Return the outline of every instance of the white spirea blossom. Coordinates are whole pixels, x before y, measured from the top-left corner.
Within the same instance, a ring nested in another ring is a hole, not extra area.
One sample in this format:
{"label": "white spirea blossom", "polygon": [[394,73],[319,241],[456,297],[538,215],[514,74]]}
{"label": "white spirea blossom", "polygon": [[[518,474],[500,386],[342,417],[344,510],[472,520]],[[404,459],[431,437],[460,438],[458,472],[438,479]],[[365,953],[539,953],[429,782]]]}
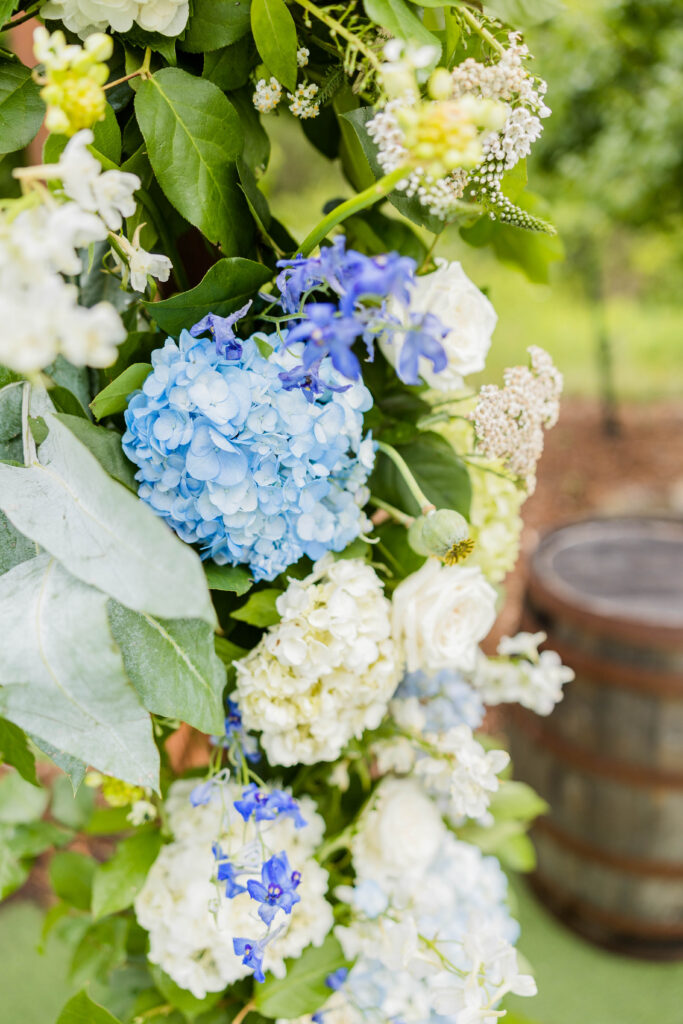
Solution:
{"label": "white spirea blossom", "polygon": [[256,84],[252,99],[254,106],[259,112],[264,113],[270,112],[276,108],[282,96],[282,87],[276,78],[271,76],[269,80],[263,79],[259,79]]}
{"label": "white spirea blossom", "polygon": [[237,675],[236,693],[246,729],[261,731],[261,742],[271,764],[290,765],[334,760],[351,737],[360,737],[365,729],[378,727],[399,680],[400,670],[391,634],[390,606],[375,571],[361,559],[335,559],[329,554],[315,564],[313,572],[302,581],[291,580],[286,592],[276,600],[281,622],[271,627],[252,651],[235,664]]}
{"label": "white spirea blossom", "polygon": [[295,116],[301,119],[306,119],[318,116],[319,112],[319,104],[315,99],[319,89],[318,85],[314,83],[304,83],[299,85],[294,93],[288,93],[289,105],[290,112]]}
{"label": "white spirea blossom", "polygon": [[481,652],[470,680],[487,704],[518,703],[539,715],[548,716],[563,697],[563,686],[574,679],[574,671],[563,664],[556,651],[546,650],[539,653],[536,647],[546,639],[545,633],[530,634],[521,632],[515,638],[503,637],[498,646],[499,658],[487,658]]}
{"label": "white spirea blossom", "polygon": [[304,47],[299,47],[297,50],[297,67],[303,67],[307,66],[309,62],[310,52],[308,48]]}
{"label": "white spirea blossom", "polygon": [[[189,796],[197,780],[179,780],[171,786],[166,804],[169,825],[175,840],[162,847],[134,904],[138,922],[149,932],[150,944],[149,960],[159,965],[176,983],[200,999],[251,973],[233,950],[233,938],[247,936],[263,928],[257,913],[258,905],[246,892],[228,900],[212,881],[216,867],[211,844],[217,841],[228,857],[254,842],[255,862],[261,861],[261,850],[253,820],[246,823],[236,812],[226,813],[233,800],[242,796],[242,787],[229,782],[215,788],[208,804],[192,807]],[[263,967],[279,977],[285,976],[285,958],[298,957],[309,944],[320,945],[333,925],[332,909],[325,898],[329,875],[312,857],[325,826],[310,798],[304,797],[298,802],[308,825],[298,831],[290,818],[270,822],[266,834],[272,850],[285,851],[291,863],[301,872],[300,901],[290,915],[277,911],[287,929],[268,945]]]}
{"label": "white spirea blossom", "polygon": [[419,670],[436,671],[445,668],[471,670],[475,664],[478,644],[492,628],[496,615],[496,593],[478,567],[446,566],[434,558],[429,558],[421,568],[404,579],[395,590],[392,601],[392,622],[394,639],[405,660],[408,673]]}
{"label": "white spirea blossom", "polygon": [[[498,317],[491,303],[466,275],[460,263],[437,259],[437,269],[429,274],[417,276],[410,296],[409,313],[430,313],[436,315],[449,332],[441,342],[448,360],[446,369],[436,374],[429,359],[420,357],[419,374],[429,387],[443,391],[453,391],[463,386],[465,376],[483,370]],[[398,332],[392,341],[379,339],[382,352],[392,365],[396,364],[404,338]],[[400,318],[403,304],[393,297],[389,300],[387,313]]]}
{"label": "white spirea blossom", "polygon": [[475,428],[477,450],[490,459],[502,461],[508,471],[521,479],[529,494],[535,489],[536,466],[543,450],[545,430],[554,426],[559,416],[559,400],[563,385],[562,375],[554,365],[549,354],[537,346],[529,346],[528,351],[530,358],[530,367],[518,366],[506,369],[504,373],[504,385],[502,389],[494,385],[485,385],[481,388],[476,406],[470,416]]}
{"label": "white spirea blossom", "polygon": [[50,0],[40,10],[42,17],[63,22],[66,28],[84,38],[92,31],[110,28],[117,33],[128,32],[135,23],[147,32],[157,32],[167,36],[176,36],[185,28],[189,13],[189,0],[93,0]]}

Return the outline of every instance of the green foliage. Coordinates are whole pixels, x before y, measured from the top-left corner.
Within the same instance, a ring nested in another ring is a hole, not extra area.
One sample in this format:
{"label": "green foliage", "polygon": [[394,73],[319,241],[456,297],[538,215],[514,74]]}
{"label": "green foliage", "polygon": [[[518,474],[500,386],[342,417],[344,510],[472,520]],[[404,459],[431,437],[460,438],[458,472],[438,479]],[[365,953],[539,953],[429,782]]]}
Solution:
{"label": "green foliage", "polygon": [[160,327],[171,335],[177,336],[182,329],[190,327],[210,311],[219,316],[227,316],[245,304],[250,297],[272,277],[272,272],[263,265],[241,257],[223,258],[212,265],[200,283],[192,289],[156,303],[143,303]]}
{"label": "green foliage", "polygon": [[191,1022],[217,1004],[222,996],[222,992],[210,993],[202,999],[198,999],[189,992],[175,984],[171,978],[160,968],[153,966],[151,972],[155,985],[170,1005],[179,1009],[186,1021]]}
{"label": "green foliage", "polygon": [[428,30],[404,0],[364,0],[364,5],[367,15],[378,25],[389,34],[416,46],[431,46],[436,48],[437,55],[430,64],[430,68],[436,66],[441,47],[438,38]]}
{"label": "green foliage", "polygon": [[556,0],[485,0],[484,7],[486,12],[501,21],[520,29],[527,28],[550,20],[563,10],[564,4]]}
{"label": "green foliage", "polygon": [[36,545],[19,533],[9,521],[4,513],[0,511],[0,575],[22,562],[34,557],[37,551]]}
{"label": "green foliage", "polygon": [[132,392],[140,388],[153,368],[150,363],[132,363],[94,398],[90,404],[91,409],[95,418],[100,419],[124,411],[127,407],[128,398]]}
{"label": "green foliage", "polygon": [[18,383],[11,383],[0,390],[0,459],[16,462],[23,462],[22,426],[21,421],[22,396],[23,386]]}
{"label": "green foliage", "polygon": [[56,895],[62,900],[71,906],[79,910],[89,910],[92,896],[92,886],[97,862],[90,856],[72,851],[64,851],[55,854],[51,859],[49,869],[50,881]]}
{"label": "green foliage", "polygon": [[98,426],[81,417],[62,413],[55,416],[60,422],[67,426],[82,444],[87,447],[110,476],[134,492],[138,491],[132,464],[126,459],[121,446],[121,436],[117,431]]}
{"label": "green foliage", "polygon": [[21,824],[29,822],[41,817],[45,810],[49,801],[49,795],[48,791],[26,780],[16,772],[8,772],[0,778],[0,824]]}
{"label": "green foliage", "polygon": [[0,155],[13,152],[26,146],[38,132],[44,116],[45,108],[39,94],[39,88],[33,81],[30,70],[21,64],[2,60],[0,56]]}
{"label": "green foliage", "polygon": [[92,913],[96,919],[125,909],[131,905],[143,885],[149,869],[156,858],[161,847],[162,840],[159,831],[151,830],[133,835],[121,842],[117,847],[111,859],[100,865],[95,870],[92,883]]}
{"label": "green foliage", "polygon": [[250,18],[250,0],[194,0],[191,15],[181,43],[182,49],[194,53],[203,53],[212,52],[241,40],[249,32]]}
{"label": "green foliage", "polygon": [[144,706],[153,713],[172,718],[180,718],[203,732],[217,734],[223,733],[223,712],[222,695],[226,680],[225,669],[213,650],[213,628],[200,619],[158,619],[147,613],[138,614],[113,601],[109,607],[109,621],[113,635],[121,651],[127,675],[135,687]]}
{"label": "green foliage", "polygon": [[117,1019],[103,1007],[92,1000],[84,989],[69,1000],[62,1010],[56,1024],[120,1024]]}
{"label": "green foliage", "polygon": [[[437,508],[452,508],[468,518],[471,498],[471,486],[467,470],[450,445],[443,437],[432,432],[423,432],[407,444],[395,445],[396,450],[404,459],[425,495]],[[421,510],[396,467],[382,452],[378,452],[375,468],[370,480],[372,494],[412,515],[418,515]]]}
{"label": "green foliage", "polygon": [[202,75],[225,92],[239,88],[247,83],[250,69],[254,61],[253,50],[247,41],[239,41],[205,53]]}
{"label": "green foliage", "polygon": [[297,78],[297,36],[294,21],[284,0],[252,0],[251,13],[251,27],[256,46],[263,61],[271,73],[291,92],[295,91]]}
{"label": "green foliage", "polygon": [[297,959],[288,961],[286,965],[287,972],[285,978],[279,979],[270,976],[256,989],[254,1000],[257,1010],[266,1017],[291,1019],[315,1012],[329,997],[330,991],[325,982],[326,978],[339,968],[348,965],[338,941],[330,934],[320,947],[310,947]]}
{"label": "green foliage", "polygon": [[220,566],[212,562],[203,563],[208,585],[213,590],[228,591],[240,596],[247,592],[254,585],[248,569],[242,566],[232,566],[228,565]]}
{"label": "green foliage", "polygon": [[276,605],[277,598],[281,595],[282,591],[274,588],[270,588],[253,593],[244,605],[232,613],[232,618],[260,628],[265,628],[276,623],[280,620],[280,615],[277,610]]}
{"label": "green foliage", "polygon": [[198,227],[209,241],[220,244],[224,253],[230,255],[245,251],[250,233],[250,219],[236,181],[235,161],[242,151],[244,142],[236,110],[218,87],[208,80],[195,77],[180,68],[164,68],[140,85],[135,97],[135,109],[139,125],[146,142],[150,161],[159,184],[170,201],[186,220]]}
{"label": "green foliage", "polygon": [[24,732],[12,723],[0,718],[0,760],[9,765],[13,766],[24,780],[35,786],[39,785],[35,770],[35,759],[30,749]]}

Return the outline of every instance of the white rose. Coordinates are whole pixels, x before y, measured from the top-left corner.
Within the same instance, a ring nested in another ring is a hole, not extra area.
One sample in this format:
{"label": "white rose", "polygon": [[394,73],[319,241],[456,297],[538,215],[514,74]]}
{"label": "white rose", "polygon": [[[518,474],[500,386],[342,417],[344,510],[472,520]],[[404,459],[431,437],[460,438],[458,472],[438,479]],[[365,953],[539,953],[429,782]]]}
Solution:
{"label": "white rose", "polygon": [[[463,387],[463,377],[482,370],[490,347],[492,334],[497,322],[497,315],[491,303],[466,275],[460,263],[437,260],[437,270],[429,274],[417,277],[411,295],[409,309],[411,313],[433,313],[450,331],[442,342],[449,362],[443,371],[435,373],[429,360],[420,358],[419,373],[427,385],[440,391],[450,391]],[[393,341],[381,341],[380,346],[385,356],[392,365],[396,365],[403,340],[402,335],[396,334]],[[388,313],[400,318],[406,308],[393,298],[388,305]]]}
{"label": "white rose", "polygon": [[438,671],[445,668],[471,670],[475,667],[478,643],[488,634],[496,618],[496,593],[478,567],[446,566],[430,557],[420,569],[403,580],[394,592],[392,604],[392,620],[394,639],[406,662],[407,671]]}

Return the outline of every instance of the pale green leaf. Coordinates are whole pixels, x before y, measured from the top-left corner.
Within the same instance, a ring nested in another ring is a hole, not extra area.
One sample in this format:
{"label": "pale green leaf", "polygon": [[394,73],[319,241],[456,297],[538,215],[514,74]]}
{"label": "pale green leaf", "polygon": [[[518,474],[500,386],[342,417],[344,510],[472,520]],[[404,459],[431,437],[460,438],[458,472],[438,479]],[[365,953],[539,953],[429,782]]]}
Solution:
{"label": "pale green leaf", "polygon": [[46,809],[49,799],[49,792],[27,781],[16,772],[8,772],[0,778],[0,823],[7,824],[17,824],[30,822],[40,818]]}
{"label": "pale green leaf", "polygon": [[39,130],[45,114],[45,106],[39,95],[40,90],[32,78],[30,69],[17,62],[1,61],[0,66],[0,155],[20,150],[31,141]]}
{"label": "pale green leaf", "polygon": [[119,1024],[119,1020],[103,1007],[92,1000],[84,990],[69,1000],[62,1010],[56,1024]]}
{"label": "pale green leaf", "polygon": [[28,878],[29,868],[14,855],[7,844],[0,840],[0,902],[23,885]]}
{"label": "pale green leaf", "polygon": [[0,506],[14,526],[59,559],[72,574],[133,609],[169,618],[200,617],[214,626],[215,616],[201,563],[195,552],[177,538],[152,510],[107,474],[98,461],[57,418],[46,411],[49,435],[40,448],[39,459],[28,468],[12,467],[0,464]]}
{"label": "pale green leaf", "polygon": [[491,798],[489,809],[496,821],[516,820],[528,822],[540,815],[548,812],[549,806],[545,800],[537,794],[531,786],[521,781],[513,780],[505,780]]}
{"label": "pale green leaf", "polygon": [[219,243],[228,256],[245,250],[251,230],[251,219],[237,184],[235,161],[242,151],[243,137],[237,112],[219,88],[211,82],[176,68],[163,68],[142,84],[135,95],[136,116],[147,145],[149,158],[159,183],[167,197],[180,213],[212,242]]}
{"label": "pale green leaf", "polygon": [[253,593],[243,606],[232,612],[232,618],[263,629],[280,621],[280,615],[276,607],[277,598],[283,593],[280,589],[270,588]]}
{"label": "pale green leaf", "polygon": [[191,52],[205,53],[219,49],[240,40],[249,32],[250,20],[250,0],[194,0],[191,15],[180,45],[182,49]]}
{"label": "pale green leaf", "polygon": [[321,947],[308,947],[299,958],[287,961],[285,977],[279,979],[269,975],[255,990],[254,1000],[257,1010],[266,1017],[291,1019],[315,1012],[329,998],[330,992],[325,979],[339,968],[347,965],[340,944],[334,936],[328,935]]}
{"label": "pale green leaf", "polygon": [[135,493],[137,492],[134,467],[125,457],[121,444],[121,436],[118,431],[95,425],[90,420],[65,413],[57,413],[56,418],[70,429],[80,442],[90,450],[109,475]]}
{"label": "pale green leaf", "polygon": [[150,363],[133,363],[100,392],[89,404],[94,416],[98,419],[124,411],[127,407],[129,397],[132,392],[140,388],[153,368]]}
{"label": "pale green leaf", "polygon": [[114,637],[121,650],[126,670],[147,710],[169,718],[179,718],[205,733],[222,734],[225,729],[222,696],[226,681],[225,669],[214,650],[212,629],[206,622],[196,619],[159,619],[145,613],[139,614],[111,601],[109,608],[110,623]]}
{"label": "pale green leaf", "polygon": [[105,595],[71,576],[53,559],[44,554],[18,566],[0,578],[0,635],[12,641],[4,641],[0,672],[0,712],[6,718],[64,752],[104,772],[134,784],[158,787],[159,756],[152,737],[151,722],[126,676],[120,652],[114,646],[108,624]]}
{"label": "pale green leaf", "polygon": [[157,988],[171,1005],[178,1008],[187,1021],[194,1021],[196,1017],[209,1010],[222,998],[222,992],[209,993],[201,1000],[179,986],[160,968],[156,966],[151,966],[151,973]]}
{"label": "pale green leaf", "polygon": [[295,23],[284,0],[253,0],[251,8],[251,26],[255,42],[260,55],[272,75],[288,89],[294,93],[297,79],[297,39]]}
{"label": "pale green leaf", "polygon": [[97,862],[91,857],[74,851],[64,851],[55,854],[50,863],[49,869],[50,881],[56,895],[70,905],[82,910],[89,910],[91,899],[92,883]]}
{"label": "pale green leaf", "polygon": [[441,51],[441,45],[439,39],[431,33],[404,0],[364,0],[364,6],[368,17],[392,36],[409,43],[414,46],[431,46],[435,48],[435,56],[429,67],[436,67]]}
{"label": "pale green leaf", "polygon": [[161,847],[161,837],[157,829],[133,835],[119,843],[111,859],[97,867],[93,877],[92,894],[92,913],[96,919],[122,910],[131,905],[143,885],[148,872]]}
{"label": "pale green leaf", "polygon": [[142,303],[161,328],[176,337],[183,328],[189,329],[209,312],[219,316],[227,316],[245,304],[274,275],[265,265],[240,257],[222,259],[211,266],[200,283],[191,289],[156,303]]}
{"label": "pale green leaf", "polygon": [[215,590],[232,592],[240,596],[248,591],[253,585],[253,581],[248,570],[243,566],[219,566],[212,562],[204,562],[204,569],[210,589]]}
{"label": "pale green leaf", "polygon": [[[485,12],[506,23],[515,29],[524,29],[545,22],[549,20],[565,9],[565,5],[557,0],[485,0],[484,6]],[[419,4],[420,0],[416,0]]]}

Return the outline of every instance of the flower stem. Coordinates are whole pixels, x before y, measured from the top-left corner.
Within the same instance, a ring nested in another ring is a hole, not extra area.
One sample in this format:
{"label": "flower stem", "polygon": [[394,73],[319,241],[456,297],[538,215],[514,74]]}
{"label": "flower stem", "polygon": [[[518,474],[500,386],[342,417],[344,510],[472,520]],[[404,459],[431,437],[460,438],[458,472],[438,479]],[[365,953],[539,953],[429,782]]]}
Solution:
{"label": "flower stem", "polygon": [[253,1001],[249,1001],[237,1014],[233,1019],[232,1024],[241,1024],[250,1012],[255,1009],[255,1004]]}
{"label": "flower stem", "polygon": [[402,166],[379,179],[372,185],[356,195],[338,205],[311,231],[299,248],[300,253],[306,257],[329,233],[336,226],[350,216],[368,207],[389,194],[398,183],[410,173],[410,166]]}
{"label": "flower stem", "polygon": [[0,27],[0,32],[4,32],[19,26],[32,19],[35,15],[40,5],[39,3],[35,3],[28,8],[21,16],[9,21]]}
{"label": "flower stem", "polygon": [[435,509],[434,504],[425,495],[404,459],[392,446],[380,441],[376,443],[378,450],[384,453],[394,464],[398,470],[416,502],[420,508],[422,514],[426,514]]}
{"label": "flower stem", "polygon": [[390,504],[372,495],[371,494],[370,501],[371,504],[387,513],[391,518],[408,528],[413,522],[415,518],[407,514]]}
{"label": "flower stem", "polygon": [[301,7],[326,25],[333,34],[338,34],[365,56],[377,73],[381,67],[381,62],[375,53],[364,42],[341,23],[315,5],[311,0],[295,0]]}
{"label": "flower stem", "polygon": [[498,54],[502,55],[505,51],[504,47],[492,34],[474,15],[467,7],[463,6],[459,10],[468,26],[494,49]]}
{"label": "flower stem", "polygon": [[112,88],[128,81],[136,77],[140,76],[144,78],[149,77],[151,61],[151,48],[147,46],[144,56],[143,61],[140,67],[134,71],[111,82],[106,83],[102,88],[106,91]]}

